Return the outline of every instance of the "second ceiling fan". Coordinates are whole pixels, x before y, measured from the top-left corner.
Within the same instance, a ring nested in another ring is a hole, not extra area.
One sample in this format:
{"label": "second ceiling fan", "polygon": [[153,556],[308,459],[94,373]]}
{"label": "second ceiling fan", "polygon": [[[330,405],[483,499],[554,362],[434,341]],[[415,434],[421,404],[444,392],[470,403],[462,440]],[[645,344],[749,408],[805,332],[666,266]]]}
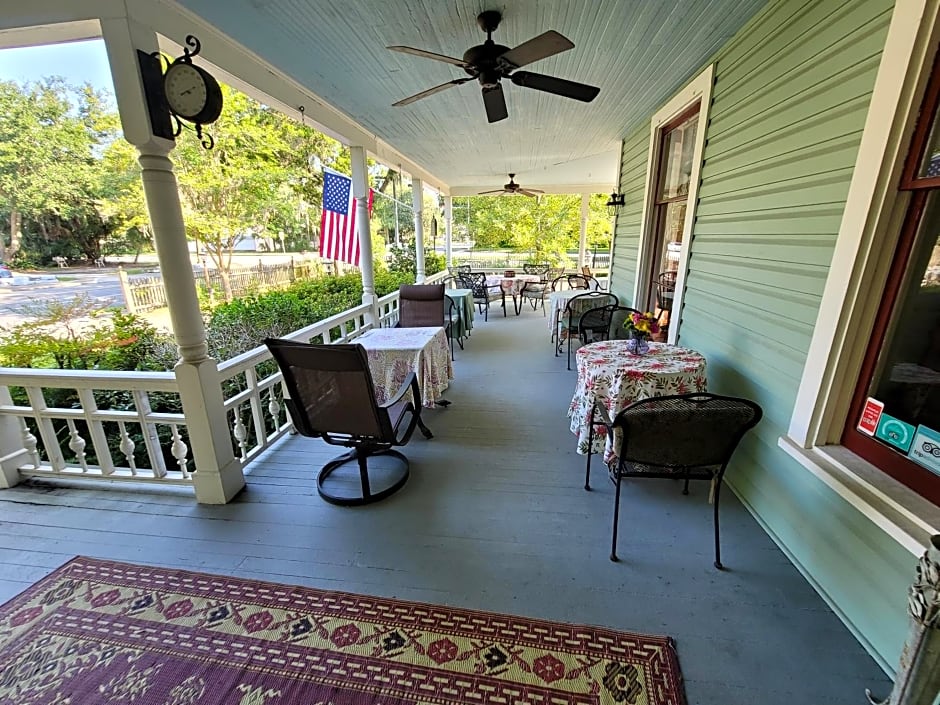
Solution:
{"label": "second ceiling fan", "polygon": [[545,192],[537,189],[527,189],[514,182],[514,178],[515,174],[509,173],[510,181],[501,188],[489,191],[479,192],[479,195],[490,195],[494,194],[507,195],[512,195],[519,194],[531,197],[537,197]]}
{"label": "second ceiling fan", "polygon": [[462,68],[469,76],[441,84],[396,102],[393,106],[404,106],[452,87],[477,79],[482,87],[482,94],[488,121],[492,123],[509,117],[500,80],[507,77],[513,84],[586,102],[592,101],[600,91],[598,87],[537,73],[516,70],[524,66],[574,48],[574,44],[558,32],[549,30],[513,48],[497,44],[492,39],[492,34],[498,26],[502,18],[500,11],[490,10],[481,13],[476,20],[487,36],[486,42],[466,50],[461,59],[407,46],[389,46],[388,49],[452,64]]}

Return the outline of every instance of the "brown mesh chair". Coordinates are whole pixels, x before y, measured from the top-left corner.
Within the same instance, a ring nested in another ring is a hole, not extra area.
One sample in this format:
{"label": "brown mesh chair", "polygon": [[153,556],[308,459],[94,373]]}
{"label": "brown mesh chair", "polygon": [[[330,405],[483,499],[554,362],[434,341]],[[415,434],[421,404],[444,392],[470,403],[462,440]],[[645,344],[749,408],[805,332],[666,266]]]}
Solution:
{"label": "brown mesh chair", "polygon": [[[384,404],[378,404],[365,350],[360,344],[313,345],[289,340],[268,338],[264,341],[281,369],[287,394],[285,400],[294,426],[301,435],[322,439],[329,444],[347,447],[353,450],[328,462],[320,471],[317,478],[318,493],[328,502],[340,505],[363,505],[386,498],[402,488],[409,477],[409,462],[406,456],[391,448],[408,444],[416,425],[427,439],[433,436],[421,419],[421,394],[415,373],[411,373],[395,396]],[[382,459],[371,468],[368,460],[377,457]],[[358,464],[358,479],[352,470]]]}
{"label": "brown mesh chair", "polygon": [[400,285],[399,290],[399,327],[443,327],[445,314],[444,284],[435,285]]}
{"label": "brown mesh chair", "polygon": [[445,296],[445,289],[443,284],[436,285],[401,285],[399,289],[399,320],[396,327],[444,327],[448,337],[452,358],[454,360],[454,346],[453,342],[455,305],[452,299]]}
{"label": "brown mesh chair", "polygon": [[719,534],[719,501],[721,484],[726,467],[743,436],[762,419],[762,408],[754,402],[744,399],[705,393],[653,397],[637,401],[620,411],[612,422],[603,404],[597,403],[591,413],[585,483],[585,489],[590,490],[590,453],[595,433],[595,425],[604,425],[611,439],[616,429],[622,432],[620,446],[613,448],[618,460],[611,468],[611,478],[616,485],[610,560],[618,560],[616,553],[621,485],[623,477],[674,478],[684,480],[683,494],[688,494],[689,480],[707,480],[712,483],[715,556],[714,567],[721,569]]}

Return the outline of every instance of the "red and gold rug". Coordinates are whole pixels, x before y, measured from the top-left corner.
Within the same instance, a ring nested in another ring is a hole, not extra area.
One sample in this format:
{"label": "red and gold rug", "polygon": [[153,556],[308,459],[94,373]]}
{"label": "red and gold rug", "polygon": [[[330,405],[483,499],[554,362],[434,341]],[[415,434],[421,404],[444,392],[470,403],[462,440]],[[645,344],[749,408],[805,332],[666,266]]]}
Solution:
{"label": "red and gold rug", "polygon": [[0,705],[398,705],[475,703],[481,705],[683,705],[684,697],[673,641],[667,638],[416,603],[78,557],[0,608]]}

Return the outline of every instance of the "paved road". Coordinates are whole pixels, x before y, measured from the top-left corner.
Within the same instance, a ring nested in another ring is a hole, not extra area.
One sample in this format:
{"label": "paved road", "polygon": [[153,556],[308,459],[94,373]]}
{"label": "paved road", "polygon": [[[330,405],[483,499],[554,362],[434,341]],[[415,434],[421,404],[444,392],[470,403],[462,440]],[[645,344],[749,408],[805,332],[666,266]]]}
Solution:
{"label": "paved road", "polygon": [[59,281],[40,281],[18,286],[0,286],[0,325],[8,326],[25,320],[29,317],[21,312],[23,306],[32,302],[50,301],[55,300],[63,301],[70,300],[80,295],[86,295],[102,307],[119,306],[123,308],[124,304],[117,273],[113,271],[77,272],[64,271],[52,273]]}

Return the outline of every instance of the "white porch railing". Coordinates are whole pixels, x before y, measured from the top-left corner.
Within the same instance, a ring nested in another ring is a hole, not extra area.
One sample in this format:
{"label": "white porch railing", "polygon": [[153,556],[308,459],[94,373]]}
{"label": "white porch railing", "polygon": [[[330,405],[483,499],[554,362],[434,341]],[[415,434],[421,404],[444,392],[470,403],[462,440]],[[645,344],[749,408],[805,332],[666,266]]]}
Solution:
{"label": "white porch railing", "polygon": [[[115,372],[0,368],[0,470],[14,468],[19,475],[67,477],[71,480],[113,480],[192,485],[193,464],[188,445],[187,423],[183,413],[153,411],[161,406],[160,394],[170,396],[173,408],[180,408],[179,388],[174,372]],[[263,451],[292,428],[283,403],[281,376],[267,348],[262,345],[218,365],[224,410],[235,454],[246,467]],[[374,326],[371,307],[364,303],[285,336],[293,340],[322,344],[351,342]],[[397,291],[377,299],[379,327],[392,327],[398,322],[399,300]],[[446,271],[427,277],[426,283],[438,283],[448,276]],[[25,398],[28,404],[13,402]]]}
{"label": "white porch railing", "polygon": [[[12,452],[5,448],[0,463],[16,461],[20,475],[157,482],[164,484],[192,484],[192,475],[183,414],[153,411],[155,395],[165,394],[175,398],[174,406],[179,407],[177,383],[173,372],[120,372],[14,369],[0,369],[0,421],[8,429],[19,427],[22,447]],[[14,404],[12,389],[26,395],[28,406]],[[63,452],[65,444],[71,453]]]}
{"label": "white porch railing", "polygon": [[[290,430],[290,423],[284,407],[280,383],[282,378],[267,348],[262,345],[218,365],[223,388],[224,408],[236,447],[236,455],[247,464],[259,453]],[[373,327],[370,307],[366,304],[347,310],[285,336],[290,339],[314,344],[346,343],[352,341]],[[397,292],[384,298],[394,297],[397,317]]]}

